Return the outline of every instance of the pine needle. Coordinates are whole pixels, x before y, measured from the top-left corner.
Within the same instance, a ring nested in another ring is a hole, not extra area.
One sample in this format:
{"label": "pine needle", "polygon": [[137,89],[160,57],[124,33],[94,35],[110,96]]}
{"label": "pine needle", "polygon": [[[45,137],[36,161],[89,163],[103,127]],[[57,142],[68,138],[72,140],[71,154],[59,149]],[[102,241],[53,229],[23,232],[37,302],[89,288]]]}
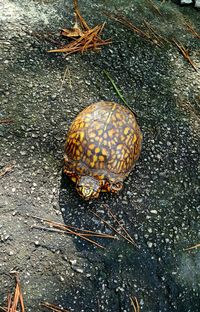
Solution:
{"label": "pine needle", "polygon": [[90,212],[95,215],[98,219],[108,227],[113,230],[113,232],[117,233],[116,234],[124,239],[133,245],[136,246],[135,242],[133,242],[133,240],[129,238],[125,235],[123,234],[119,231],[112,225],[107,221],[99,216],[100,215],[93,211]]}
{"label": "pine needle", "polygon": [[[105,249],[105,247],[93,240],[88,237],[91,237],[103,238],[112,239],[116,239],[116,237],[112,235],[110,235],[103,233],[99,233],[94,231],[81,229],[71,226],[66,225],[61,223],[59,223],[45,219],[35,216],[31,216],[27,215],[27,217],[30,217],[45,223],[50,226],[50,228],[58,229],[59,233],[73,235],[78,237],[82,239],[87,241],[87,242],[91,243],[97,247],[104,249]],[[43,231],[46,228],[42,228]]]}
{"label": "pine needle", "polygon": [[123,102],[134,114],[135,116],[136,114],[132,108],[130,106],[125,99],[116,85],[114,81],[111,77],[109,73],[105,70],[103,70],[103,72],[107,78],[108,78],[112,85],[118,96]]}
{"label": "pine needle", "polygon": [[145,31],[140,28],[136,26],[127,18],[121,14],[115,14],[108,12],[104,12],[105,15],[121,24],[123,26],[129,29],[133,32],[147,40],[148,40],[160,47],[160,46],[156,40],[155,41],[154,35],[151,31],[149,34],[149,31]]}
{"label": "pine needle", "polygon": [[131,298],[133,297],[130,297],[131,305],[133,306],[134,310],[134,312],[140,312],[140,308],[137,298],[135,297]]}
{"label": "pine needle", "polygon": [[187,22],[186,21],[185,25],[188,31],[192,33],[192,34],[195,38],[200,39],[200,33],[199,33],[194,29],[192,25]]}
{"label": "pine needle", "polygon": [[53,304],[47,303],[49,302],[43,302],[45,303],[41,303],[41,306],[46,308],[54,312],[70,312],[70,311],[63,308],[61,308]]}
{"label": "pine needle", "polygon": [[108,205],[104,205],[104,206],[107,210],[108,212],[116,223],[118,224],[121,229],[132,243],[136,246],[137,246],[137,245],[126,229],[124,226],[122,226],[120,222],[111,210]]}
{"label": "pine needle", "polygon": [[193,246],[189,247],[185,249],[183,249],[187,251],[190,250],[200,248],[200,243],[198,244],[197,244]]}
{"label": "pine needle", "polygon": [[154,10],[161,16],[163,16],[159,8],[158,9],[158,5],[157,7],[152,0],[148,0],[148,1]]}
{"label": "pine needle", "polygon": [[184,47],[182,43],[177,41],[178,40],[172,39],[172,41],[176,46],[182,54],[184,57],[191,65],[195,70],[196,72],[197,70],[197,68],[193,61],[191,59],[189,55],[189,54],[188,50]]}
{"label": "pine needle", "polygon": [[70,67],[66,66],[63,76],[61,84],[60,91],[62,90],[64,83],[68,75],[68,83],[71,90],[72,90],[72,83],[70,73],[69,68]]}

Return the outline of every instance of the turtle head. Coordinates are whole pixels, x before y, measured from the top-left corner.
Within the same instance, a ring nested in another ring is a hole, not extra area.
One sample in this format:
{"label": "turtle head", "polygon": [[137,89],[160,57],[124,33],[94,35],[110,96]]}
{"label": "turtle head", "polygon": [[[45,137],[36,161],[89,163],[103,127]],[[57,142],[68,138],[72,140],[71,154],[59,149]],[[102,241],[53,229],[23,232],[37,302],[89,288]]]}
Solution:
{"label": "turtle head", "polygon": [[81,176],[79,180],[77,182],[76,188],[79,194],[84,200],[88,200],[96,198],[98,198],[100,191],[100,181],[94,177],[90,176]]}

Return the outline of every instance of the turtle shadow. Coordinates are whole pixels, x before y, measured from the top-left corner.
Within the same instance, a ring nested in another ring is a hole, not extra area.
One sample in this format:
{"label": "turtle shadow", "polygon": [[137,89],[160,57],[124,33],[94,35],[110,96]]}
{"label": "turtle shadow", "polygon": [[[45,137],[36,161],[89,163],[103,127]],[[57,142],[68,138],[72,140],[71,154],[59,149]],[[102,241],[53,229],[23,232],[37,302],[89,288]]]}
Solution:
{"label": "turtle shadow", "polygon": [[[88,259],[90,264],[90,270],[94,270],[93,274],[85,287],[86,291],[92,291],[95,297],[101,298],[102,293],[108,300],[111,310],[108,311],[120,311],[122,306],[129,308],[129,296],[134,290],[140,295],[144,295],[145,299],[153,310],[156,306],[156,310],[162,308],[163,312],[166,307],[168,311],[172,311],[170,306],[165,301],[165,291],[159,291],[162,287],[162,282],[160,277],[162,273],[156,259],[152,257],[152,251],[146,248],[144,244],[137,248],[123,240],[111,240],[107,242],[103,239],[98,238],[97,242],[107,248],[102,250],[91,244],[80,239],[74,239],[77,251],[80,252],[82,258]],[[109,193],[100,194],[99,199],[89,202],[83,200],[76,191],[74,183],[62,172],[59,202],[64,224],[76,227],[80,229],[105,232],[105,226],[92,215],[92,212],[100,211],[105,204],[110,204],[112,211],[116,212],[119,208],[124,208],[122,202],[119,200],[116,206],[117,194],[116,197]],[[159,302],[154,302],[154,299],[147,294],[149,289],[153,288],[156,295],[160,297]],[[102,285],[104,282],[106,289],[105,293],[102,290]],[[124,285],[126,291],[122,292],[119,289]],[[85,279],[81,282],[85,285]],[[134,289],[137,283],[137,290]],[[86,293],[84,300],[87,299]],[[138,290],[144,288],[144,291]]]}
{"label": "turtle shadow", "polygon": [[[119,194],[103,193],[101,192],[98,199],[94,199],[90,201],[86,201],[82,199],[76,190],[75,185],[67,175],[62,172],[60,185],[59,198],[59,206],[62,216],[64,223],[67,225],[75,227],[79,229],[90,230],[90,231],[111,232],[107,226],[98,218],[96,214],[103,211],[105,206],[106,205],[112,208],[115,213],[117,209],[116,200]],[[93,244],[89,243],[85,244],[84,245],[85,241],[75,239],[77,249],[79,250],[83,248],[89,250],[96,250],[96,248]],[[110,242],[106,240],[99,238],[94,240],[100,244],[103,240],[103,245],[109,246]],[[106,213],[105,216],[106,219]]]}
{"label": "turtle shadow", "polygon": [[[82,225],[83,225],[81,220],[83,220],[84,215],[88,214],[90,210],[91,211],[94,210],[101,205],[102,201],[102,199],[101,194],[98,199],[90,200],[92,201],[87,201],[83,200],[77,192],[76,190],[75,183],[71,181],[71,179],[65,174],[64,174],[62,170],[60,186],[59,198],[59,202],[60,210],[62,213],[63,218],[64,222],[71,222],[77,226]],[[104,194],[104,198],[103,202],[108,201],[109,201],[109,196],[108,194]]]}

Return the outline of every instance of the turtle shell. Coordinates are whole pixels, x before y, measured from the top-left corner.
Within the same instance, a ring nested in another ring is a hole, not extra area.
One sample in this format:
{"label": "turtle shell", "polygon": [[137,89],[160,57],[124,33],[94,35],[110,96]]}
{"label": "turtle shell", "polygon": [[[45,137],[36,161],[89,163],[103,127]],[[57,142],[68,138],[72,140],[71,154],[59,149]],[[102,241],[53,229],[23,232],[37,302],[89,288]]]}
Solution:
{"label": "turtle shell", "polygon": [[123,181],[134,166],[140,154],[141,149],[142,135],[133,113],[127,107],[112,102],[102,101],[90,105],[81,112],[77,116],[72,123],[70,128],[67,134],[65,148],[65,163],[64,172],[70,176],[73,181],[76,181],[78,177],[87,175],[95,177],[99,180],[110,182]]}

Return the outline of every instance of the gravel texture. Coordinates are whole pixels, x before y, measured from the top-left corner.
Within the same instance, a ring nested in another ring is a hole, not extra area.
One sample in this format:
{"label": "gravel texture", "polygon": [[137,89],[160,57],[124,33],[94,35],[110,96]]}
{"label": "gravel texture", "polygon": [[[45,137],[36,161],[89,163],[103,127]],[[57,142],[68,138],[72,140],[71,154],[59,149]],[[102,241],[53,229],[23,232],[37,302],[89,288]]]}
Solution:
{"label": "gravel texture", "polygon": [[[13,165],[13,170],[0,178],[0,305],[5,305],[7,293],[15,285],[9,272],[18,270],[24,296],[26,311],[43,311],[39,304],[45,301],[62,306],[72,312],[100,312],[126,312],[133,311],[129,297],[137,297],[142,312],[198,312],[200,301],[200,249],[184,250],[200,242],[199,207],[199,185],[200,83],[199,40],[186,30],[184,23],[188,20],[198,32],[200,28],[200,13],[192,7],[181,7],[170,1],[114,1],[84,1],[80,6],[81,12],[91,26],[107,21],[102,37],[111,38],[114,42],[97,53],[92,52],[74,55],[48,54],[47,50],[57,47],[42,38],[49,32],[58,33],[59,28],[72,26],[73,14],[72,1],[34,0],[5,0],[0,3],[1,39],[1,105],[0,120],[11,119],[11,124],[0,123],[0,169],[9,164]],[[97,201],[86,203],[79,198],[72,183],[62,175],[63,146],[66,130],[79,111],[95,101],[104,100],[121,102],[103,72],[104,68],[108,71],[126,99],[136,112],[144,137],[142,153],[136,167],[125,182],[124,188],[118,195],[102,194]],[[116,240],[100,239],[96,241],[107,248],[100,249],[80,239],[39,228],[46,226],[31,216],[49,219],[82,228],[112,234],[110,228],[101,222],[92,212],[97,213],[107,221],[113,223],[106,213],[106,203],[121,221],[137,243],[138,249],[123,239]],[[187,47],[196,66],[196,72],[175,47],[169,42],[159,47],[132,32],[103,14],[105,10],[116,12],[117,8],[140,28],[145,19],[168,40],[174,37]],[[40,40],[35,34],[41,34]],[[64,71],[67,75],[63,81]]]}

